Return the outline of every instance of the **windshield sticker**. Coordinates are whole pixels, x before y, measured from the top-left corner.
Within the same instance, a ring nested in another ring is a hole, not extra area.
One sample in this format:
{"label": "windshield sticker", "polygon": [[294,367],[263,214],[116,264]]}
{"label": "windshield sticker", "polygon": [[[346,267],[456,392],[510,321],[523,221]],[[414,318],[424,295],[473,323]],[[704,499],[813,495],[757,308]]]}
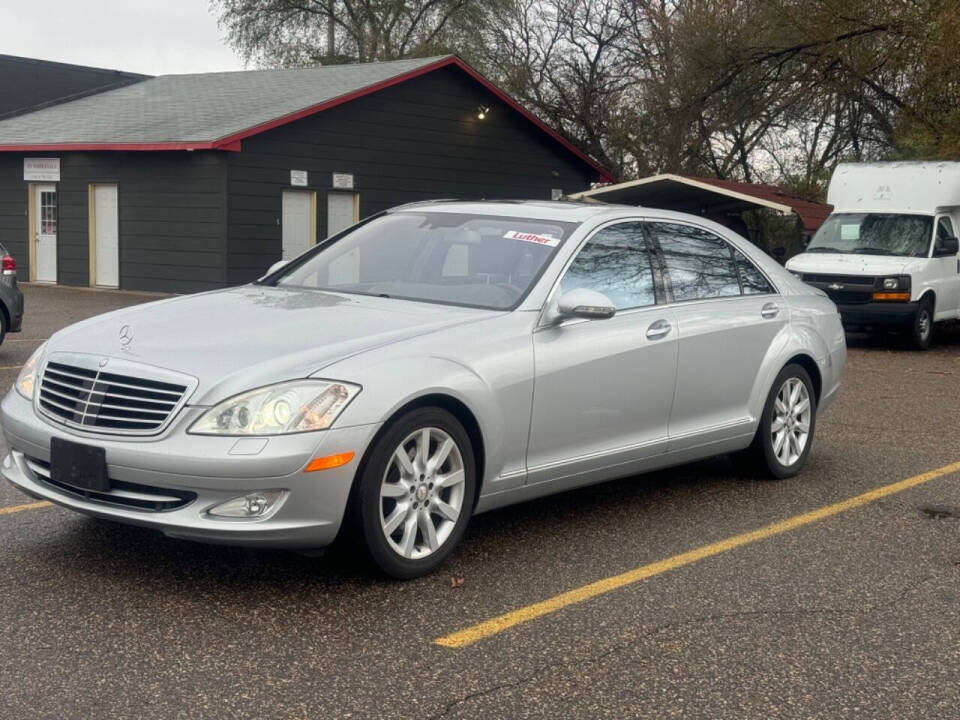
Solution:
{"label": "windshield sticker", "polygon": [[860,223],[856,224],[841,224],[840,229],[840,236],[842,240],[858,240],[860,236]]}
{"label": "windshield sticker", "polygon": [[515,231],[509,231],[502,237],[509,239],[520,240],[550,247],[554,247],[558,246],[560,242],[560,238],[549,235]]}

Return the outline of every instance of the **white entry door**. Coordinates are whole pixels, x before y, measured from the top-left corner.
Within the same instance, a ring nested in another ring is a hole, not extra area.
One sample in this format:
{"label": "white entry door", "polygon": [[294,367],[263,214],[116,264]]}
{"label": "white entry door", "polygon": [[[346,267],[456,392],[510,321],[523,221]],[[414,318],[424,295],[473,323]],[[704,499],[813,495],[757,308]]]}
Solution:
{"label": "white entry door", "polygon": [[311,239],[311,221],[310,217],[311,199],[311,194],[307,192],[285,191],[282,194],[282,259],[289,260],[306,251],[310,245]]}
{"label": "white entry door", "polygon": [[35,260],[36,264],[35,273],[35,280],[39,282],[55,283],[57,279],[57,193],[55,185],[36,185],[35,190]]}
{"label": "white entry door", "polygon": [[327,196],[327,209],[328,227],[327,236],[329,237],[353,225],[358,221],[357,212],[357,197],[356,193],[338,192],[329,192]]}
{"label": "white entry door", "polygon": [[93,185],[93,215],[95,254],[94,278],[97,286],[114,288],[119,287],[119,244],[118,221],[118,189],[116,185]]}

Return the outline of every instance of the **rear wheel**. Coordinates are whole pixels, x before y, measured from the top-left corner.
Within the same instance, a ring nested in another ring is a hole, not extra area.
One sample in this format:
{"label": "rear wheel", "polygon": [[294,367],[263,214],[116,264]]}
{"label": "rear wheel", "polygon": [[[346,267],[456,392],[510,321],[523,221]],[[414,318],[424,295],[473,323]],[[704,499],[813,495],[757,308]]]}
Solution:
{"label": "rear wheel", "polygon": [[401,417],[376,442],[362,472],[355,515],[359,521],[364,543],[374,563],[386,574],[401,579],[408,579],[431,573],[444,562],[462,538],[472,513],[476,482],[473,450],[466,431],[453,415],[439,408],[419,408]]}
{"label": "rear wheel", "polygon": [[911,340],[914,348],[920,350],[925,350],[929,348],[932,342],[934,326],[934,308],[933,304],[929,299],[925,298],[921,302],[914,319],[913,325],[911,329]]}
{"label": "rear wheel", "polygon": [[799,473],[806,464],[812,444],[816,420],[816,398],[812,382],[808,373],[800,364],[789,364],[782,369],[773,384],[764,408],[756,436],[749,452],[753,460],[760,469],[778,479],[791,477]]}

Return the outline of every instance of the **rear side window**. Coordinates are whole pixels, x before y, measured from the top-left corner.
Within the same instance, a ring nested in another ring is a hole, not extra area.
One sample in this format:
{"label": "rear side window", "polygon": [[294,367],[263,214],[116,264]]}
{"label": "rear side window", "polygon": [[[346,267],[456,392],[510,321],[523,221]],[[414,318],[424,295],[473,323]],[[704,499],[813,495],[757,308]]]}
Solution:
{"label": "rear side window", "polygon": [[601,229],[582,247],[561,281],[560,293],[582,288],[594,290],[607,296],[619,311],[656,304],[653,274],[641,223],[622,223]]}
{"label": "rear side window", "polygon": [[772,294],[775,291],[761,271],[743,254],[734,248],[734,253],[742,290],[744,295]]}
{"label": "rear side window", "polygon": [[674,301],[685,301],[736,296],[741,294],[740,281],[731,246],[722,238],[702,229],[685,225],[659,222],[649,224],[649,229],[661,249]]}
{"label": "rear side window", "polygon": [[937,225],[937,240],[943,240],[955,236],[951,220],[946,215],[939,218]]}

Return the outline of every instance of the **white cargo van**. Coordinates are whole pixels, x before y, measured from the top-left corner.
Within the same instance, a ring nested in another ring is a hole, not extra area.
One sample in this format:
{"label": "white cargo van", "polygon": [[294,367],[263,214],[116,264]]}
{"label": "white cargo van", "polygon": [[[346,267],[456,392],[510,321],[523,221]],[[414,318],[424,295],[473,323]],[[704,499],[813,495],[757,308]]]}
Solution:
{"label": "white cargo van", "polygon": [[897,329],[909,332],[916,347],[924,349],[930,346],[935,323],[960,318],[960,261],[956,231],[960,226],[960,162],[888,162],[838,165],[832,177],[827,199],[834,209],[803,253],[789,260],[785,267],[810,285],[823,289],[837,305],[846,327],[861,329]]}

